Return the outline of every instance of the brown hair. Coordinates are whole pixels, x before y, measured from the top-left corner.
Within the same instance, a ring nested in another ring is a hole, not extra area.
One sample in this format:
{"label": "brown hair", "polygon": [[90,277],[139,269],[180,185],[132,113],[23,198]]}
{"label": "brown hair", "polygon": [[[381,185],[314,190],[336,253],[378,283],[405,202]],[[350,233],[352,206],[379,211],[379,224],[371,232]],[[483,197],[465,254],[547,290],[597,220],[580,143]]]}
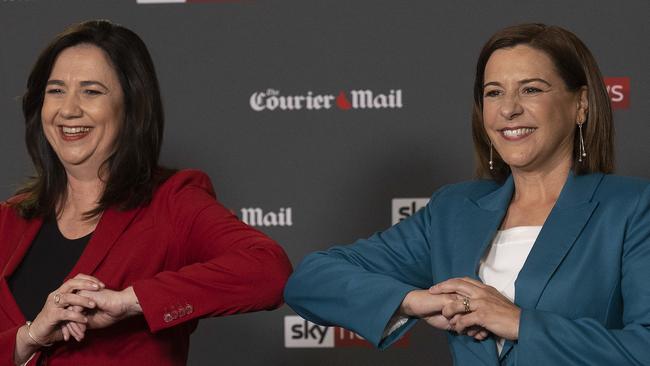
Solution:
{"label": "brown hair", "polygon": [[85,214],[86,218],[93,218],[114,204],[121,209],[130,209],[149,203],[156,187],[174,172],[158,165],[163,133],[164,118],[159,86],[152,60],[144,43],[133,31],[104,20],[93,20],[74,25],[57,36],[39,56],[28,78],[27,90],[22,99],[26,128],[25,136],[27,148],[37,174],[16,193],[22,197],[14,206],[22,217],[31,218],[55,214],[67,194],[67,177],[63,166],[45,137],[42,125],[41,114],[46,84],[59,54],[67,48],[82,44],[90,44],[102,49],[110,61],[118,76],[124,96],[124,121],[117,135],[115,151],[103,164],[108,173],[105,189],[96,208]]}
{"label": "brown hair", "polygon": [[588,115],[583,127],[584,144],[587,156],[582,162],[578,162],[579,137],[576,132],[574,139],[574,155],[573,170],[576,175],[596,172],[611,173],[614,169],[614,156],[613,141],[614,133],[610,100],[601,74],[597,64],[590,51],[576,35],[560,27],[541,24],[522,24],[502,29],[492,36],[483,47],[478,58],[474,86],[474,105],[472,115],[472,132],[477,163],[476,173],[478,177],[493,179],[500,182],[504,181],[510,173],[510,168],[501,158],[496,150],[493,151],[493,170],[489,170],[490,148],[490,141],[484,128],[483,117],[483,88],[485,67],[492,53],[497,50],[523,44],[544,52],[550,57],[557,71],[569,90],[576,91],[586,85],[588,92]]}

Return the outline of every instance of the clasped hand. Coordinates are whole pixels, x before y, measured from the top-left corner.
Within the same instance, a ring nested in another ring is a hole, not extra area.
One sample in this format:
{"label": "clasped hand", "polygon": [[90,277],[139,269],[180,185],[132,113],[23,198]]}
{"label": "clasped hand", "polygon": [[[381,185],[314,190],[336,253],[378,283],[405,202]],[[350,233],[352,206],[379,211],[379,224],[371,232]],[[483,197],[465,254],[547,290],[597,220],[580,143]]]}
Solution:
{"label": "clasped hand", "polygon": [[520,309],[496,289],[472,278],[454,278],[437,284],[426,290],[415,290],[407,294],[399,310],[403,315],[421,318],[433,327],[444,330],[454,331],[460,334],[466,334],[478,340],[483,340],[491,334],[509,340],[518,340]]}
{"label": "clasped hand", "polygon": [[79,274],[74,278],[67,281],[60,287],[49,295],[42,310],[34,320],[30,328],[30,337],[41,345],[53,343],[63,340],[67,341],[72,337],[78,341],[82,340],[87,329],[97,329],[107,327],[127,317],[142,312],[132,287],[119,291],[110,290],[97,278],[83,274]]}

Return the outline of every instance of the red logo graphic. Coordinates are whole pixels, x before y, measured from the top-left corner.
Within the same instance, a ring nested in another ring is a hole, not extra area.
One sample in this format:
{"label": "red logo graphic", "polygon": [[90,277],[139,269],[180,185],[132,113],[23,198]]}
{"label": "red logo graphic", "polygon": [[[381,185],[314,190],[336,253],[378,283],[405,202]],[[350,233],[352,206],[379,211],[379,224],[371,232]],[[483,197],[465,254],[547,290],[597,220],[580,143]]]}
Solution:
{"label": "red logo graphic", "polygon": [[[373,348],[373,346],[363,338],[357,334],[353,332],[343,328],[339,327],[335,327],[335,347],[362,347]],[[407,348],[409,344],[410,333],[407,333],[400,339],[390,347]]]}
{"label": "red logo graphic", "polygon": [[344,91],[340,91],[339,95],[336,98],[336,104],[340,109],[344,110],[348,110],[352,108],[352,105],[348,99]]}
{"label": "red logo graphic", "polygon": [[613,109],[625,109],[629,108],[630,102],[630,77],[605,77],[604,80],[606,85],[607,91],[610,97],[611,103]]}

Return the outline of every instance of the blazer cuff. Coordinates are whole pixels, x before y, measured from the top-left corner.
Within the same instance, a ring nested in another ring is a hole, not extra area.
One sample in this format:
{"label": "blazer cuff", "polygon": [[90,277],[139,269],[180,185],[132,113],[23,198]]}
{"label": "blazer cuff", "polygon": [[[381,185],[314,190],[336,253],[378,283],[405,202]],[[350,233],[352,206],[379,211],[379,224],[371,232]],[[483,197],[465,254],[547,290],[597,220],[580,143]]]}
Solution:
{"label": "blazer cuff", "polygon": [[196,311],[195,304],[191,304],[183,299],[173,298],[164,294],[159,291],[156,291],[157,287],[148,285],[148,281],[155,281],[155,279],[140,280],[132,285],[137,298],[150,331],[153,333],[185,322],[196,317],[192,315]]}
{"label": "blazer cuff", "polygon": [[0,332],[0,365],[14,365],[14,356],[16,344],[16,336],[19,329],[23,325],[18,325]]}

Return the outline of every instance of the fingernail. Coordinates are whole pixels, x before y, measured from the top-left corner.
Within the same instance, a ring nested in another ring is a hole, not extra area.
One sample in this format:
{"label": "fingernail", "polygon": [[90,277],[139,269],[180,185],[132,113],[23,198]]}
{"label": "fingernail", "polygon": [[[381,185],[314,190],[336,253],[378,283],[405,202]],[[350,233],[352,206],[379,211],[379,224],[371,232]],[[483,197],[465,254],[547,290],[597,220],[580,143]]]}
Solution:
{"label": "fingernail", "polygon": [[92,286],[95,288],[99,288],[99,285],[97,283],[93,283]]}
{"label": "fingernail", "polygon": [[83,318],[84,322],[87,322],[89,320],[87,319],[89,318],[85,317]]}
{"label": "fingernail", "polygon": [[92,301],[90,301],[89,304],[89,306],[94,307],[95,305],[96,304]]}

